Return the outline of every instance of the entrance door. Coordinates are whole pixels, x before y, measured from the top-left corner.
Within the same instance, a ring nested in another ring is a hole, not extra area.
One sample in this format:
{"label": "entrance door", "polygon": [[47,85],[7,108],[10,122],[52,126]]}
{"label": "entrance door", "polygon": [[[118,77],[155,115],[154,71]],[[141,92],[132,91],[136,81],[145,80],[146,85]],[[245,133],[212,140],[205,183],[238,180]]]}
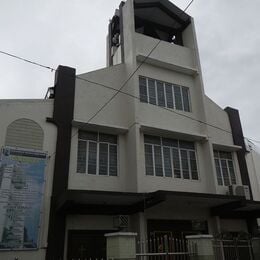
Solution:
{"label": "entrance door", "polygon": [[67,257],[68,260],[77,259],[77,260],[102,259],[106,260],[106,239],[104,235],[104,234],[113,232],[115,231],[107,230],[70,230],[68,233]]}

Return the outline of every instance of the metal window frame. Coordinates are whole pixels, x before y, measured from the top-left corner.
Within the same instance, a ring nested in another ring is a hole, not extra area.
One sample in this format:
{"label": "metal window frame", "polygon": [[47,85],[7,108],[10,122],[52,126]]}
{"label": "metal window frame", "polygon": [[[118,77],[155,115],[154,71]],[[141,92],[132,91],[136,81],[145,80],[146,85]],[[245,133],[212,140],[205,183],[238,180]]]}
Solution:
{"label": "metal window frame", "polygon": [[[234,171],[235,179],[236,183],[234,185],[238,184],[237,183],[237,177],[234,161],[234,157],[232,152],[227,152],[231,154],[232,160],[227,158],[221,158],[220,156],[220,152],[223,152],[219,150],[215,150],[212,152],[217,152],[217,156],[219,157],[215,157],[215,154],[214,157],[214,162],[216,171],[217,171],[215,161],[215,159],[219,161],[220,168],[222,181],[222,185],[218,184],[220,186],[228,187],[230,185],[233,185],[232,181],[228,164],[228,161],[232,161]],[[227,185],[225,185],[223,173],[222,164],[221,165],[221,160],[225,160],[226,162],[228,174],[229,182],[231,184]],[[217,175],[217,172],[216,173]]]}
{"label": "metal window frame", "polygon": [[[178,144],[178,147],[173,147],[165,145],[164,146],[162,141],[163,137],[159,137],[160,139],[160,145],[158,144],[145,143],[145,140],[144,142],[144,146],[148,145],[152,147],[152,151],[153,165],[152,164],[153,170],[153,175],[147,175],[146,173],[146,176],[152,176],[168,178],[179,179],[184,180],[199,181],[200,179],[199,175],[198,162],[196,147],[194,149],[180,148],[180,140],[177,140]],[[161,148],[161,155],[163,171],[163,176],[157,176],[156,174],[155,161],[155,154],[154,147],[156,146]],[[172,176],[166,176],[165,173],[164,155],[163,148],[169,148],[170,150],[170,157],[172,169]],[[178,152],[180,167],[180,178],[176,178],[174,172],[175,169],[172,157],[173,153],[172,149],[176,149]],[[182,150],[186,151],[188,164],[189,179],[184,178],[183,175],[183,168],[182,163],[181,150]],[[195,158],[196,162],[198,179],[193,179],[192,176],[192,172],[189,152],[194,152],[195,154]],[[146,161],[145,163],[145,168],[146,166]]]}
{"label": "metal window frame", "polygon": [[[147,101],[148,102],[144,102],[142,101],[140,102],[146,103],[157,106],[180,111],[192,113],[192,104],[191,100],[190,87],[184,86],[163,81],[140,75],[139,77],[139,81],[141,77],[142,78],[146,80]],[[152,104],[150,101],[150,97],[148,80],[154,80],[155,82],[155,103],[157,104]],[[163,84],[164,94],[164,106],[159,106],[158,93],[158,88],[157,83],[160,82]],[[167,102],[166,89],[166,84],[171,85],[173,101],[173,108],[169,107],[168,106]],[[177,109],[176,106],[176,94],[174,89],[174,85],[175,86],[180,88],[181,102],[182,109]],[[183,89],[183,88],[187,88],[188,92],[188,99],[189,111],[185,111],[184,108]],[[141,96],[140,89],[140,80],[139,82],[139,100]]]}
{"label": "metal window frame", "polygon": [[[81,141],[87,142],[86,143],[86,169],[85,173],[86,175],[97,176],[110,176],[115,177],[119,176],[118,171],[119,167],[118,148],[118,135],[117,138],[117,143],[104,142],[100,142],[100,137],[99,139],[100,134],[104,134],[96,131],[97,135],[97,141],[82,139],[78,137],[78,142]],[[99,158],[100,144],[107,144],[108,146],[108,162],[107,173],[108,174],[104,175],[99,174],[99,169],[100,167],[99,162]],[[92,174],[88,173],[88,169],[89,151],[89,144],[90,142],[98,144],[97,145],[97,154],[96,161],[97,159],[96,166],[96,174]],[[110,175],[110,159],[109,161],[110,155],[110,145],[112,146],[116,146],[117,148],[117,166],[116,164],[117,171],[117,175]]]}

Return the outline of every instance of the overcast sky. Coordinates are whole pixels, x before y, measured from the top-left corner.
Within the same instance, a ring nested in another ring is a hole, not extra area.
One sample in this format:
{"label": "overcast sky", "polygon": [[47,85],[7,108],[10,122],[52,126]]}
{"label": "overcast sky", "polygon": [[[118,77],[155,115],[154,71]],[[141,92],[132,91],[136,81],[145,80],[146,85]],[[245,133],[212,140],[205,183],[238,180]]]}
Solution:
{"label": "overcast sky", "polygon": [[[229,106],[239,109],[245,136],[260,140],[260,101],[260,17],[259,13],[260,7],[260,0],[195,0],[187,12],[194,17],[196,28],[206,94],[223,108]],[[120,0],[0,0],[0,50],[14,54],[55,68],[60,64],[75,67],[78,74],[104,67],[105,63],[106,38],[108,22],[113,15],[115,9],[120,5]],[[54,73],[49,71],[0,54],[0,99],[15,98],[43,98],[48,87],[53,85]],[[190,0],[170,0],[184,10]]]}

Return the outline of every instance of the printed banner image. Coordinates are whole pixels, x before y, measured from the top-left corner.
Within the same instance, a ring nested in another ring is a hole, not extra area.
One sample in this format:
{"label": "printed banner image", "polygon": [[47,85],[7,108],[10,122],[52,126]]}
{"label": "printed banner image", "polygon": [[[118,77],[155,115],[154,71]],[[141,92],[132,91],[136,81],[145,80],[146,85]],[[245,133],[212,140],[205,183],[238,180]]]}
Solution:
{"label": "printed banner image", "polygon": [[12,148],[3,148],[1,153],[0,166],[0,250],[17,249],[36,249],[38,246],[38,241],[41,212],[43,196],[44,182],[44,175],[46,160],[46,153]]}

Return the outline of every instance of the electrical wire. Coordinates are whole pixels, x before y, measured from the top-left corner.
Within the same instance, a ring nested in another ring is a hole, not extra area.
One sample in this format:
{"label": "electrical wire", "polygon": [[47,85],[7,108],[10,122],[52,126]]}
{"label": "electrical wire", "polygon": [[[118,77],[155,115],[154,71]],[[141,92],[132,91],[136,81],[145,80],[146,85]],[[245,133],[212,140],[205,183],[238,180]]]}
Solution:
{"label": "electrical wire", "polygon": [[[114,98],[120,93],[140,101],[140,98],[136,96],[126,92],[122,90],[136,73],[146,61],[158,46],[160,44],[161,40],[158,41],[158,42],[151,50],[145,58],[139,65],[131,74],[119,89],[114,88],[110,86],[93,81],[83,78],[76,76],[76,79],[80,80],[106,88],[116,92],[95,114],[88,119],[87,123],[88,123],[96,117]],[[233,135],[231,131],[225,129],[217,126],[192,117],[188,115],[183,114],[171,109],[169,109],[165,107],[159,107],[157,108],[162,109],[170,112],[197,122],[211,127]],[[19,56],[3,51],[0,51],[0,53],[9,56],[23,61],[46,69],[51,70],[51,72],[55,71],[57,70],[49,66],[46,66],[37,62],[29,60]],[[244,138],[256,143],[260,143],[260,141],[244,136]],[[183,11],[183,13],[189,8],[194,1],[195,0],[192,0]],[[72,135],[71,139],[78,134],[77,130],[76,133]],[[134,125],[138,123],[134,122],[130,127],[130,128]],[[52,157],[55,153],[51,155]]]}
{"label": "electrical wire", "polygon": [[51,70],[51,72],[55,71],[57,70],[53,68],[48,66],[43,65],[37,62],[32,61],[28,59],[23,58],[19,56],[6,52],[2,51],[0,51],[0,53],[6,55],[10,57],[15,58],[28,63],[41,67],[46,69]]}

